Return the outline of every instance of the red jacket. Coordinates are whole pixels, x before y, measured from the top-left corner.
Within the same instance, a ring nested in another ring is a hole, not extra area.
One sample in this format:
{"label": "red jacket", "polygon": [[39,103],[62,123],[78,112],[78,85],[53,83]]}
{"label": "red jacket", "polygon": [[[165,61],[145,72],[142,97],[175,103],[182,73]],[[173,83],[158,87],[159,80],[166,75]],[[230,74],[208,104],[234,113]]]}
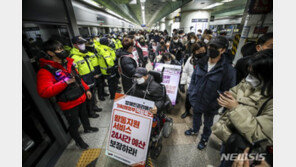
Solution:
{"label": "red jacket", "polygon": [[[50,65],[55,68],[60,69],[64,72],[71,73],[71,67],[73,63],[73,59],[69,58],[66,58],[68,62],[67,65],[67,69],[66,69],[60,64],[51,60],[43,59],[44,58],[40,59],[40,65],[41,69],[38,71],[37,76],[37,90],[40,96],[44,98],[50,98],[55,96],[62,92],[67,86],[67,82],[66,84],[62,79],[61,81],[57,81],[54,76],[51,72],[43,68],[42,67],[46,65]],[[58,102],[59,106],[60,106],[61,110],[68,110],[84,102],[85,102],[86,98],[85,92],[82,96],[75,100],[66,102]],[[88,85],[81,79],[82,84],[86,91],[89,89]]]}

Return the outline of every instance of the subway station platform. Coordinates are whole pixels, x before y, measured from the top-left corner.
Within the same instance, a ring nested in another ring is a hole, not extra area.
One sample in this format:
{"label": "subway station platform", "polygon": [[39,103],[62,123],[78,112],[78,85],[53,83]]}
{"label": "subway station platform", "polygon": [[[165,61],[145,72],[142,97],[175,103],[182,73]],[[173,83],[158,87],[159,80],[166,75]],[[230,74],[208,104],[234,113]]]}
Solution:
{"label": "subway station platform", "polygon": [[[192,116],[189,116],[184,119],[180,117],[185,110],[185,94],[181,94],[181,97],[178,103],[170,114],[166,114],[173,119],[174,122],[172,134],[167,138],[163,138],[163,145],[161,154],[156,160],[152,160],[153,166],[158,167],[205,167],[218,166],[220,161],[219,151],[221,143],[216,137],[212,135],[207,147],[201,151],[197,149],[197,145],[200,139],[203,127],[200,128],[200,132],[198,136],[185,136],[184,132],[188,129],[192,127]],[[104,110],[98,114],[101,116],[95,119],[90,118],[91,126],[98,127],[100,132],[88,134],[84,134],[82,126],[80,127],[79,131],[86,143],[88,143],[91,149],[96,148],[100,149],[100,154],[95,162],[88,166],[103,167],[125,167],[126,165],[114,159],[110,158],[105,155],[105,152],[110,121],[113,102],[107,98],[104,102],[98,102],[98,105]],[[54,167],[73,167],[77,166],[79,160],[82,155],[83,151],[77,148],[74,141],[72,139]],[[219,116],[217,115],[213,121],[216,122]]]}

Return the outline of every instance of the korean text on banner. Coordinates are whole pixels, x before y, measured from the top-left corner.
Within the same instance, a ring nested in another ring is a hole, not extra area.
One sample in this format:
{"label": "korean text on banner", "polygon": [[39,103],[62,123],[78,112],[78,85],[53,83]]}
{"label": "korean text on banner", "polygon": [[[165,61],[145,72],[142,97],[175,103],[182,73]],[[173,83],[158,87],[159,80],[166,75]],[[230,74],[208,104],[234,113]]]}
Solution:
{"label": "korean text on banner", "polygon": [[153,115],[150,111],[155,105],[153,101],[151,101],[132,96],[120,94],[116,93],[116,96],[114,101],[111,119],[106,150],[106,155],[111,157],[126,164],[131,166],[138,165],[144,165],[146,158],[149,144],[151,129],[152,127]]}
{"label": "korean text on banner", "polygon": [[181,71],[181,66],[177,65],[173,65],[160,63],[156,63],[155,68],[156,71],[162,71],[163,67],[164,68],[163,75],[163,80],[162,84],[165,85],[167,94],[169,97],[172,103],[172,105],[176,105],[176,101],[178,89],[180,79]]}

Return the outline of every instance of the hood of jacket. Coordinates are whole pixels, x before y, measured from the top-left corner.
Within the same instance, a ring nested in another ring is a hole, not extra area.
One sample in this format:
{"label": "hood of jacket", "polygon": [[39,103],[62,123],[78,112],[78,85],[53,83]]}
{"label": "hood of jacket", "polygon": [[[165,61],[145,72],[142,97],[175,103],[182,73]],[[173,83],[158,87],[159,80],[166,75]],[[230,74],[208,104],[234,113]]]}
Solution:
{"label": "hood of jacket", "polygon": [[[62,64],[52,61],[54,60],[50,60],[42,58],[40,59],[39,60],[40,68],[45,67],[43,66],[49,65],[55,68],[61,69],[65,68],[62,65]],[[73,63],[74,59],[67,57],[66,60],[65,64],[66,62],[67,64],[67,71],[71,71],[71,67]]]}

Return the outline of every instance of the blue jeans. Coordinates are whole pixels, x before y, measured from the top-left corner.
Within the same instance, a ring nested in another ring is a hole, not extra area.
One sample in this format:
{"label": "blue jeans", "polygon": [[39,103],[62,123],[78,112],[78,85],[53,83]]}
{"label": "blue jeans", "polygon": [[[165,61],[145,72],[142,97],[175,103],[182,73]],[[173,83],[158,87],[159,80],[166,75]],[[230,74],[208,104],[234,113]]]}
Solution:
{"label": "blue jeans", "polygon": [[200,127],[202,123],[201,121],[202,117],[202,115],[204,115],[204,119],[203,124],[204,124],[203,133],[201,137],[207,141],[212,132],[211,129],[212,124],[213,126],[213,121],[215,114],[209,113],[194,112],[193,115],[193,131],[198,132],[199,132]]}

